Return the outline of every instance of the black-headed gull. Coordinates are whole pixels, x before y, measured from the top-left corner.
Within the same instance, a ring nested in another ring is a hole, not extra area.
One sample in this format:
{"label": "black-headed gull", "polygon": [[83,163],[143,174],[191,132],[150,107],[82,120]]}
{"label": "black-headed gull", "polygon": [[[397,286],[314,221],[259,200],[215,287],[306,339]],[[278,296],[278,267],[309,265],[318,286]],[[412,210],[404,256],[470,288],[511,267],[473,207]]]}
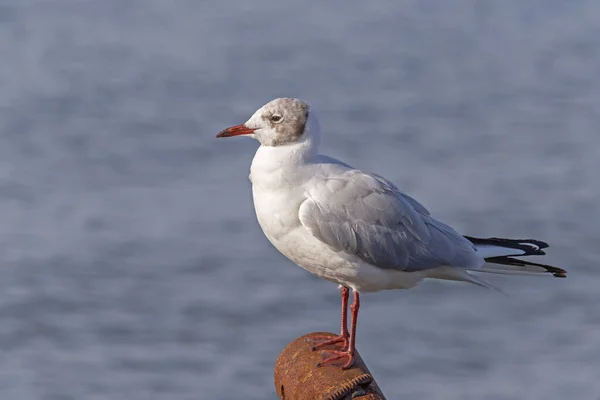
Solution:
{"label": "black-headed gull", "polygon": [[[548,274],[564,278],[567,272],[561,268],[520,260],[514,256],[543,255],[547,244],[541,241],[492,238],[483,239],[463,236],[447,225],[433,218],[425,207],[411,197],[403,193],[391,182],[377,175],[361,171],[333,158],[318,153],[320,130],[316,117],[306,102],[291,98],[278,98],[261,107],[247,122],[223,130],[216,137],[249,136],[261,143],[252,161],[250,177],[257,219],[266,237],[281,253],[309,272],[340,285],[342,300],[342,326],[339,338],[326,337],[316,343],[315,348],[337,344],[338,349],[325,352],[321,365],[337,365],[348,369],[353,363],[360,292],[411,288],[426,278],[463,281],[489,287],[487,283],[469,272],[473,271],[509,274]],[[353,303],[351,307],[351,329],[347,330],[347,312],[349,288],[353,288]]]}

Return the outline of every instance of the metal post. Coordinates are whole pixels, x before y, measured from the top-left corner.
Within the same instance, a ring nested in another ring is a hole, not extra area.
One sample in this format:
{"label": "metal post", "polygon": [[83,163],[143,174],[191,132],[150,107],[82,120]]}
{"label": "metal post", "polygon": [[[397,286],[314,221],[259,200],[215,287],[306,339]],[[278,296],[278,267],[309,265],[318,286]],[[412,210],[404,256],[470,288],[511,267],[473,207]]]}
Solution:
{"label": "metal post", "polygon": [[344,370],[334,366],[317,367],[317,363],[321,361],[320,351],[311,351],[312,345],[307,339],[315,335],[330,335],[334,337],[332,333],[315,332],[300,337],[291,342],[280,354],[276,362],[274,378],[276,390],[281,400],[386,400],[359,354],[355,352],[355,363],[350,369]]}

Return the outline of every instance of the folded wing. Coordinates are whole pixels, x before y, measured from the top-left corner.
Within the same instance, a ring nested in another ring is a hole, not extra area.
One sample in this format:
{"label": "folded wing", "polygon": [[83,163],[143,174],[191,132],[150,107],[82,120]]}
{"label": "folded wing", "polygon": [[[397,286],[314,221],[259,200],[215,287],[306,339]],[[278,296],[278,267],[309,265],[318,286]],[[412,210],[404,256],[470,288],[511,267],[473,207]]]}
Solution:
{"label": "folded wing", "polygon": [[410,272],[425,270],[442,266],[454,266],[468,268],[477,268],[484,262],[476,254],[473,244],[463,237],[450,227],[432,218],[426,208],[410,197],[404,194],[388,181],[376,175],[368,174],[358,170],[349,169],[325,180],[310,190],[309,197],[299,208],[299,218],[302,224],[311,234],[337,251],[354,255],[368,263],[384,269],[395,269]]}

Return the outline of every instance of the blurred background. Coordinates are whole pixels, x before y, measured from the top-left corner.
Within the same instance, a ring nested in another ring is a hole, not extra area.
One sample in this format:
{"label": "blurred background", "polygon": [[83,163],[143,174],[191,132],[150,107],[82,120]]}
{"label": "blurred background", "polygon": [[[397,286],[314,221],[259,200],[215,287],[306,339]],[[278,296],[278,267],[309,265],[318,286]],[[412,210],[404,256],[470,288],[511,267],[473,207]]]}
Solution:
{"label": "blurred background", "polygon": [[1,0],[0,9],[0,398],[9,400],[148,399],[275,399],[271,373],[277,355],[289,341],[306,332],[339,329],[339,296],[337,286],[313,277],[280,255],[264,238],[254,216],[248,174],[257,143],[248,139],[215,140],[215,134],[224,127],[243,122],[261,105],[280,95],[310,100],[323,126],[323,152],[386,177],[431,209],[434,215],[468,235],[538,238],[553,244],[545,261],[569,269],[569,279],[487,276],[511,296],[507,297],[467,284],[428,281],[416,289],[364,295],[359,322],[358,347],[389,399],[531,399],[597,399],[600,393],[597,364],[600,341],[599,153],[600,147],[600,4],[593,0],[509,0],[501,2],[426,0],[351,2],[324,0],[319,2],[154,0]]}

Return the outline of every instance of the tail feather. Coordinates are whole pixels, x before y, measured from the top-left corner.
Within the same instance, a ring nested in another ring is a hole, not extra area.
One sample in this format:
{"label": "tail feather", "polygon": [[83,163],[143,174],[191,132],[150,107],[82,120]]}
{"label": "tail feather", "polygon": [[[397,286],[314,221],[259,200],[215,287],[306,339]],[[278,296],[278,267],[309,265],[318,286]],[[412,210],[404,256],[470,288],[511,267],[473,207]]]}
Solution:
{"label": "tail feather", "polygon": [[469,282],[478,286],[493,290],[494,291],[498,292],[506,296],[509,296],[505,292],[498,287],[490,283],[482,278],[469,273],[469,271],[465,271],[466,276],[465,277],[464,281]]}
{"label": "tail feather", "polygon": [[556,277],[565,278],[567,273],[564,269],[548,265],[536,263],[519,259],[513,257],[518,256],[544,255],[545,253],[542,249],[549,247],[547,243],[538,240],[528,239],[476,238],[466,236],[464,237],[474,244],[478,252],[485,259],[486,263],[479,271],[491,273],[504,274],[525,274],[530,275],[551,274]]}
{"label": "tail feather", "polygon": [[480,277],[470,273],[469,271],[461,268],[449,267],[440,267],[438,268],[430,269],[426,271],[427,277],[431,278],[467,282],[489,289],[493,290],[506,295],[506,293],[499,288],[493,285]]}

